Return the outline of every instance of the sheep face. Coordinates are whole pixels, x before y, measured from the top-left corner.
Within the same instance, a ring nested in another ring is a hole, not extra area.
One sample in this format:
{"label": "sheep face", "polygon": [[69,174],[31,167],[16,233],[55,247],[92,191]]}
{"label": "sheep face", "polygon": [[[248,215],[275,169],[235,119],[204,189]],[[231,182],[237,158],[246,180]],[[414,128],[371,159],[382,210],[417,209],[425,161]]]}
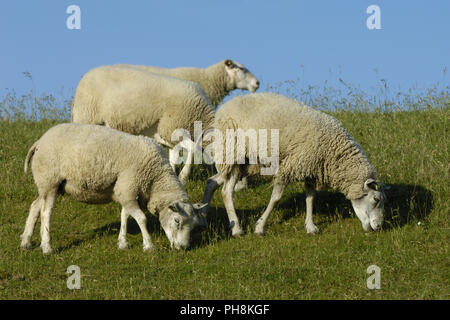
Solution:
{"label": "sheep face", "polygon": [[176,202],[164,210],[160,214],[160,222],[170,242],[172,248],[178,249],[187,249],[190,244],[190,234],[192,230],[199,226],[206,227],[206,222],[199,214],[200,209],[205,206],[196,204],[192,205],[190,203]]}
{"label": "sheep face", "polygon": [[360,220],[362,224],[363,229],[366,231],[372,230],[376,231],[380,230],[383,222],[384,212],[384,205],[386,198],[383,190],[384,186],[380,183],[372,179],[368,179],[364,185],[364,191],[365,195],[358,199],[351,200],[354,209],[357,216]]}
{"label": "sheep face", "polygon": [[257,78],[246,68],[241,64],[237,62],[234,62],[230,60],[225,60],[225,69],[229,77],[235,88],[241,89],[243,90],[247,90],[253,93],[259,88],[259,82]]}

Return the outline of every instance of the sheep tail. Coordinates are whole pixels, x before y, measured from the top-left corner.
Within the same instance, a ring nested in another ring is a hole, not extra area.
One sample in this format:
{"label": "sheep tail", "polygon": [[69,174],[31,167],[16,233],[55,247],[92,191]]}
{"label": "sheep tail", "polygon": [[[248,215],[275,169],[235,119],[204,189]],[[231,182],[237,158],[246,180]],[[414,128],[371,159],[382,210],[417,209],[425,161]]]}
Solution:
{"label": "sheep tail", "polygon": [[25,160],[24,169],[24,173],[27,173],[28,168],[29,164],[30,161],[34,154],[37,149],[37,142],[35,142],[29,150]]}

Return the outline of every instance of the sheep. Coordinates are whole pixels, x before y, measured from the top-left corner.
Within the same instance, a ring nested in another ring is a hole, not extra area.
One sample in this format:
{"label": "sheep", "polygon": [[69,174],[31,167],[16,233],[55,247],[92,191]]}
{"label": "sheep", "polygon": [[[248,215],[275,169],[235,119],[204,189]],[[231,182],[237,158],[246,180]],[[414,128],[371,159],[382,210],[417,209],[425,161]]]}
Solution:
{"label": "sheep", "polygon": [[44,254],[51,253],[50,236],[50,221],[53,205],[58,194],[67,194],[77,201],[93,204],[101,204],[113,201],[121,204],[121,225],[118,240],[118,249],[128,249],[128,243],[126,238],[127,220],[130,215],[136,220],[142,233],[144,251],[150,251],[154,248],[147,230],[145,211],[159,215],[159,220],[172,246],[177,249],[189,247],[190,232],[197,226],[204,225],[202,219],[196,213],[202,206],[198,204],[192,205],[188,202],[188,195],[171,168],[164,150],[152,139],[142,136],[135,136],[102,126],[66,123],[53,126],[38,140],[30,148],[26,157],[24,169],[26,174],[31,159],[32,172],[39,195],[31,205],[29,213],[21,239],[21,247],[25,249],[31,248],[31,239],[38,216],[41,215],[41,247]]}
{"label": "sheep", "polygon": [[129,65],[123,64],[118,66],[124,66],[133,67],[152,72],[198,83],[204,90],[214,107],[217,107],[232,90],[238,89],[247,90],[253,93],[258,89],[260,84],[258,79],[244,66],[238,62],[227,59],[205,68],[183,67],[169,69],[154,66],[134,65]]}
{"label": "sheep", "polygon": [[[204,90],[213,106],[217,107],[230,92],[235,89],[247,90],[253,93],[258,89],[260,84],[258,79],[244,66],[238,62],[227,59],[203,69],[191,67],[168,68],[154,67],[156,66],[135,65],[121,64],[116,66],[133,67],[155,73],[173,77],[184,80],[192,81],[198,83]],[[247,179],[244,178],[236,184],[235,190],[237,191],[247,187]],[[188,165],[185,170],[180,176],[183,183],[190,174],[190,166]],[[177,157],[177,153],[173,153],[171,158],[173,163],[178,161]],[[193,154],[188,153],[188,159]]]}
{"label": "sheep", "polygon": [[[265,225],[274,206],[280,199],[287,184],[291,182],[305,182],[306,192],[306,217],[305,224],[307,233],[318,233],[318,228],[314,225],[312,215],[315,190],[330,187],[341,192],[350,200],[364,230],[380,230],[383,220],[385,196],[383,184],[376,180],[377,173],[360,146],[334,117],[313,109],[295,100],[273,93],[256,93],[233,98],[221,106],[216,113],[214,128],[223,134],[227,130],[239,128],[244,131],[264,129],[269,130],[277,129],[279,140],[271,141],[272,145],[278,143],[278,166],[271,178],[274,186],[268,206],[256,224],[255,233],[261,235],[265,234]],[[233,236],[240,236],[242,232],[234,207],[232,198],[234,185],[240,177],[255,174],[267,166],[259,154],[259,163],[249,165],[249,146],[245,146],[246,164],[237,164],[235,160],[228,163],[222,159],[216,159],[218,174],[208,179],[202,202],[208,205],[215,190],[223,184],[221,192],[229,219]],[[213,145],[214,153],[224,154],[224,141]],[[262,139],[260,133],[258,139]],[[207,212],[205,207],[203,214]]]}
{"label": "sheep", "polygon": [[112,128],[136,135],[141,134],[155,138],[157,142],[170,148],[169,160],[174,170],[179,155],[173,148],[177,145],[172,140],[172,134],[177,129],[185,129],[189,132],[189,136],[183,136],[183,147],[188,149],[187,162],[179,176],[182,183],[185,183],[189,174],[191,165],[189,161],[195,149],[194,142],[188,138],[193,136],[195,121],[200,121],[205,129],[212,125],[215,111],[204,91],[197,83],[162,75],[155,74],[138,68],[115,65],[111,66],[102,66],[91,70],[82,77],[75,93],[71,114],[73,123],[105,125]]}

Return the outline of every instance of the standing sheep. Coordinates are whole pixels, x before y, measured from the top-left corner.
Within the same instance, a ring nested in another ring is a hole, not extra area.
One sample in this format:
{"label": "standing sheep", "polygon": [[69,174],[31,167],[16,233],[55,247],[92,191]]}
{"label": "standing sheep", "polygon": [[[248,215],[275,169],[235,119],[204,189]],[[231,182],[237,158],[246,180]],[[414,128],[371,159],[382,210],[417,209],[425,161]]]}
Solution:
{"label": "standing sheep", "polygon": [[[244,66],[238,62],[226,59],[204,69],[191,67],[167,68],[139,65],[128,65],[124,64],[119,66],[133,67],[159,74],[173,77],[198,83],[204,90],[214,107],[217,107],[230,92],[236,89],[247,90],[253,93],[258,89],[260,84],[258,79]],[[243,189],[247,187],[247,179],[245,177],[236,184],[235,191]],[[189,176],[190,168],[188,165],[184,175]],[[175,153],[172,157],[174,162],[177,161]],[[185,179],[181,175],[183,182]],[[188,157],[192,155],[190,153]]]}
{"label": "standing sheep", "polygon": [[37,218],[41,215],[41,248],[44,253],[50,253],[52,249],[50,243],[50,220],[53,206],[58,193],[66,193],[76,200],[87,203],[100,204],[114,201],[122,204],[121,225],[118,240],[119,250],[128,248],[126,234],[128,217],[132,216],[137,222],[142,232],[144,251],[153,250],[153,245],[146,227],[146,218],[144,212],[149,211],[159,215],[159,220],[172,246],[177,249],[189,247],[190,230],[202,223],[196,212],[201,206],[189,204],[187,194],[171,168],[164,150],[153,140],[142,136],[134,136],[105,127],[93,125],[69,124],[60,124],[48,130],[29,150],[25,163],[25,173],[32,157],[32,172],[39,194],[38,198],[32,203],[22,237],[21,247],[28,250],[31,246],[31,239]]}
{"label": "standing sheep", "polygon": [[[376,179],[376,172],[359,145],[347,132],[338,120],[304,105],[295,100],[271,93],[260,93],[236,97],[223,105],[216,113],[214,128],[224,135],[226,130],[236,129],[247,130],[279,130],[279,141],[271,141],[272,145],[278,142],[279,158],[278,169],[272,178],[274,186],[271,198],[267,208],[256,224],[255,234],[264,234],[266,222],[274,206],[280,199],[286,185],[291,182],[305,182],[306,190],[306,229],[308,233],[315,233],[319,231],[312,220],[313,202],[316,189],[330,187],[338,190],[351,200],[353,207],[365,230],[377,230],[381,227],[383,220],[385,196],[381,184]],[[238,179],[243,176],[254,174],[264,167],[261,163],[261,154],[257,154],[260,159],[259,164],[239,164],[216,160],[216,166],[219,173],[209,179],[204,194],[203,203],[209,203],[215,190],[223,183],[222,195],[229,219],[233,236],[242,234],[232,199],[234,187]],[[214,153],[225,150],[225,142],[214,144]],[[245,146],[245,158],[250,158],[249,146]],[[261,139],[260,133],[257,140]]]}
{"label": "standing sheep", "polygon": [[[83,76],[77,88],[72,107],[72,122],[76,123],[104,125],[122,131],[136,135],[141,134],[155,138],[157,142],[171,148],[169,158],[173,169],[178,155],[173,149],[176,144],[171,138],[176,129],[186,129],[193,138],[194,121],[201,121],[204,129],[212,125],[214,118],[214,109],[202,88],[196,83],[156,74],[137,68],[122,66],[103,66],[91,70]],[[191,159],[194,151],[194,141],[187,139],[183,139],[184,146],[188,151],[188,159]],[[189,161],[180,173],[180,179],[184,185],[190,171],[190,165]]]}
{"label": "standing sheep", "polygon": [[259,88],[259,81],[247,68],[238,62],[227,59],[205,68],[184,67],[174,68],[164,68],[152,66],[136,65],[119,65],[138,68],[155,73],[173,77],[184,80],[192,81],[198,83],[204,90],[212,104],[217,107],[230,92],[236,89],[248,90],[253,93]]}
{"label": "standing sheep", "polygon": [[[226,59],[204,69],[191,67],[165,68],[152,66],[136,65],[124,65],[138,68],[155,73],[169,76],[198,83],[204,90],[214,107],[217,107],[230,92],[236,89],[247,90],[253,93],[259,88],[259,81],[245,66],[238,62]],[[245,176],[235,185],[235,191],[243,189],[247,187],[247,180]],[[188,176],[190,172],[184,173]],[[189,166],[186,171],[189,171]]]}

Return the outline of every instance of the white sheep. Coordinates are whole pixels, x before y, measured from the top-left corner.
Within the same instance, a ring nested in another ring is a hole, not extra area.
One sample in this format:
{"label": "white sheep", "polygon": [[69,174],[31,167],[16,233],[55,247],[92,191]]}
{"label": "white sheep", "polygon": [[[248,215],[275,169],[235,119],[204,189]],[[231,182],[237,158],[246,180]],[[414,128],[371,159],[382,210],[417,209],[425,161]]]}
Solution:
{"label": "white sheep", "polygon": [[[308,233],[315,233],[319,231],[312,220],[313,202],[316,189],[327,187],[339,190],[352,202],[353,207],[365,230],[377,230],[381,227],[383,220],[385,198],[382,186],[376,179],[376,172],[359,145],[335,118],[302,104],[295,100],[273,93],[258,93],[236,97],[222,105],[216,113],[214,128],[224,135],[226,130],[268,130],[279,129],[278,154],[279,160],[278,169],[272,177],[274,187],[270,201],[265,211],[256,224],[255,234],[264,234],[266,222],[274,206],[280,199],[286,185],[291,182],[305,182],[306,190],[306,229]],[[253,174],[268,164],[248,164],[248,158],[245,164],[228,163],[224,160],[215,162],[219,173],[209,179],[204,194],[203,203],[209,203],[215,190],[223,183],[222,195],[229,219],[232,234],[236,236],[242,234],[232,199],[234,186],[240,177]],[[225,148],[224,143],[213,146],[218,153]],[[245,157],[250,158],[249,148],[247,144]],[[272,145],[278,141],[271,141]]]}
{"label": "white sheep", "polygon": [[183,147],[188,149],[188,161],[179,176],[184,185],[190,171],[192,155],[195,149],[194,142],[188,138],[194,136],[194,121],[200,121],[205,129],[212,125],[215,111],[204,91],[197,83],[162,75],[155,74],[138,68],[117,65],[115,66],[103,66],[91,70],[83,76],[76,91],[72,107],[72,122],[77,123],[105,125],[118,130],[133,134],[141,134],[155,138],[157,142],[170,148],[169,159],[174,170],[179,153],[173,149],[179,141],[172,141],[172,135],[176,129],[186,129],[190,134],[183,138]]}
{"label": "white sheep", "polygon": [[177,249],[189,247],[190,230],[204,222],[195,212],[202,206],[196,205],[192,206],[188,201],[188,195],[171,168],[164,150],[152,139],[142,136],[135,136],[102,126],[74,124],[60,124],[48,130],[30,149],[26,158],[24,169],[26,173],[32,157],[32,172],[39,194],[36,200],[32,203],[21,239],[21,247],[28,250],[31,246],[31,239],[37,218],[41,215],[41,248],[44,253],[50,253],[52,249],[50,243],[50,220],[53,206],[58,193],[70,195],[74,199],[81,202],[99,204],[114,201],[122,204],[121,225],[118,240],[119,249],[128,249],[128,243],[126,238],[127,220],[130,215],[136,220],[142,233],[144,251],[153,250],[153,245],[146,227],[146,210],[159,215],[159,220],[172,246]]}
{"label": "white sheep", "polygon": [[[153,66],[123,64],[115,65],[119,67],[136,68],[154,73],[172,77],[197,83],[202,87],[213,106],[217,107],[230,92],[236,89],[247,90],[253,93],[258,89],[260,84],[258,79],[244,66],[238,62],[227,59],[205,68],[186,67],[170,68],[165,68]],[[193,155],[192,144],[188,142],[184,142],[181,146],[187,151],[187,162],[191,161]],[[180,180],[184,183],[189,175],[191,167],[189,163],[183,168],[180,174]],[[178,153],[173,151],[169,154],[173,168],[175,163],[179,162]],[[236,190],[244,189],[247,185],[247,181],[244,177],[236,186]],[[163,140],[157,139],[160,143],[167,145]]]}
{"label": "white sheep", "polygon": [[229,93],[236,89],[247,90],[253,93],[258,89],[260,84],[258,79],[244,66],[238,62],[227,59],[205,68],[186,67],[170,68],[165,68],[153,66],[137,65],[118,65],[121,66],[126,66],[138,68],[148,71],[198,83],[204,90],[209,99],[214,106],[218,106]]}

